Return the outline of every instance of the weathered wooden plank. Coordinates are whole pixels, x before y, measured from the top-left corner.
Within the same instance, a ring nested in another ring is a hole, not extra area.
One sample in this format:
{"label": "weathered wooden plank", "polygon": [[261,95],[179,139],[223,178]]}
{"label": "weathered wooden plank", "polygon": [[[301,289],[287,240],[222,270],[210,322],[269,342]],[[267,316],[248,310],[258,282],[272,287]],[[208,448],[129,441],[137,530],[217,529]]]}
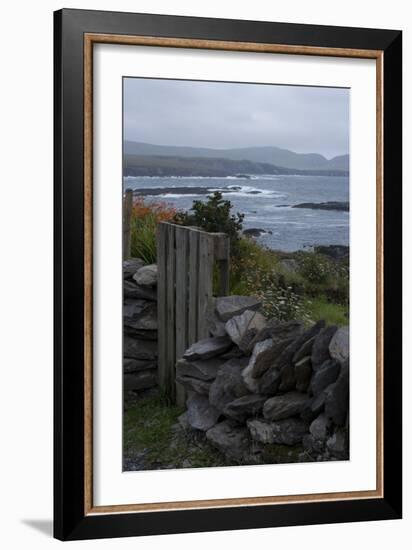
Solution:
{"label": "weathered wooden plank", "polygon": [[189,230],[189,270],[188,293],[188,344],[189,346],[194,343],[197,339],[198,311],[198,300],[199,278],[199,257],[198,252],[199,232],[194,230]]}
{"label": "weathered wooden plank", "polygon": [[212,235],[202,232],[199,235],[199,277],[198,300],[198,339],[204,338],[208,336],[207,321],[207,313],[213,294],[213,274],[214,252],[214,239]]}
{"label": "weathered wooden plank", "polygon": [[167,304],[167,323],[166,346],[166,360],[168,375],[167,393],[173,402],[175,401],[175,372],[176,352],[175,348],[176,332],[175,317],[176,313],[175,309],[176,291],[175,285],[176,277],[175,237],[175,226],[172,224],[165,224],[167,231],[167,282],[166,286]]}
{"label": "weathered wooden plank", "polygon": [[230,259],[230,241],[228,235],[223,233],[216,233],[214,236],[215,244],[215,248],[214,252],[218,267],[219,271],[219,287],[218,294],[221,296],[225,296],[229,294],[230,273],[229,269],[230,265],[229,257]]}
{"label": "weathered wooden plank", "polygon": [[123,215],[123,259],[127,259],[130,258],[131,252],[131,224],[133,201],[133,191],[130,189],[126,189],[125,194],[124,200]]}
{"label": "weathered wooden plank", "polygon": [[166,347],[167,345],[167,306],[166,297],[167,275],[167,228],[164,223],[159,223],[157,229],[157,259],[158,273],[157,296],[158,332],[158,376],[160,388],[165,392],[169,391],[168,384],[169,375],[167,369]]}
{"label": "weathered wooden plank", "polygon": [[[175,347],[176,353],[176,361],[182,357],[188,346],[188,258],[189,230],[185,227],[181,227],[175,226],[176,257],[176,311],[175,315],[176,323],[176,343]],[[176,383],[176,403],[180,406],[184,406],[185,402],[185,390],[181,384]]]}

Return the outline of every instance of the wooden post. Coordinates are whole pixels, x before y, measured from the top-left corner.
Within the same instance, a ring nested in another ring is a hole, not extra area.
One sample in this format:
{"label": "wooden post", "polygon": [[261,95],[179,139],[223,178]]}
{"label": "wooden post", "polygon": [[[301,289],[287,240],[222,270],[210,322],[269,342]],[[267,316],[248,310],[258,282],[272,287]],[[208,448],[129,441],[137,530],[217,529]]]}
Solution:
{"label": "wooden post", "polygon": [[158,273],[157,296],[158,328],[158,380],[160,388],[167,394],[170,392],[169,381],[169,375],[167,367],[167,356],[166,352],[167,342],[167,301],[166,297],[167,279],[167,228],[166,224],[160,223],[157,228],[157,259]]}
{"label": "wooden post", "polygon": [[125,194],[123,212],[123,259],[126,260],[131,257],[131,222],[133,202],[133,191],[130,189],[126,189]]}
{"label": "wooden post", "polygon": [[[176,353],[176,361],[182,357],[188,346],[188,257],[189,231],[186,227],[176,226],[175,229],[176,255],[176,294],[175,317],[175,323],[176,329],[175,333],[176,339],[175,349]],[[176,404],[180,406],[184,406],[186,397],[184,387],[180,384],[176,382]]]}

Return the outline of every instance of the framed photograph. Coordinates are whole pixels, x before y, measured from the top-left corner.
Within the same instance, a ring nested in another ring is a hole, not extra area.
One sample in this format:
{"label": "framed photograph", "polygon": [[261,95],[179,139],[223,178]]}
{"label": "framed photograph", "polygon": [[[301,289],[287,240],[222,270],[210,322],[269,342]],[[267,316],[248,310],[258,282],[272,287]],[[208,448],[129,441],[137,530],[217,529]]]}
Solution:
{"label": "framed photograph", "polygon": [[402,504],[401,332],[402,34],[398,31],[75,10],[55,12],[55,537],[65,540],[268,527],[401,518]]}

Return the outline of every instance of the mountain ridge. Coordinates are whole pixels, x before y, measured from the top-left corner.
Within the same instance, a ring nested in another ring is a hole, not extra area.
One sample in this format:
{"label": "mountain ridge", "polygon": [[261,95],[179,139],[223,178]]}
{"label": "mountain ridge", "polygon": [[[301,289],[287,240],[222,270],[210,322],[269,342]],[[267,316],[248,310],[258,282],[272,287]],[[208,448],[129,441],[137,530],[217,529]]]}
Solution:
{"label": "mountain ridge", "polygon": [[268,163],[280,167],[297,170],[341,170],[347,172],[349,171],[349,155],[339,155],[327,160],[323,155],[316,153],[297,153],[290,150],[272,146],[262,146],[222,149],[203,147],[156,145],[148,143],[125,140],[124,145],[124,154],[138,156],[158,156],[186,158],[224,158],[230,160],[245,161],[249,161],[261,163]]}

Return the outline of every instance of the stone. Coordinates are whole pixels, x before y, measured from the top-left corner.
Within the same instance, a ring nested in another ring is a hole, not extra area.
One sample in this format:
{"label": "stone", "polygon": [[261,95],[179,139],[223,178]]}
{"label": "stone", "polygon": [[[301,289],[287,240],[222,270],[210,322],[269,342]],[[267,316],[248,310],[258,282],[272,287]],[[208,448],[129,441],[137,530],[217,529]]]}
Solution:
{"label": "stone", "polygon": [[312,348],[312,367],[315,371],[327,360],[331,358],[329,352],[329,344],[332,338],[337,330],[337,327],[333,325],[324,328],[320,331],[316,337],[315,341]]}
{"label": "stone", "polygon": [[157,330],[157,307],[155,303],[150,301],[140,299],[136,300],[126,299],[123,306],[123,321],[124,325],[136,330]]}
{"label": "stone", "polygon": [[253,365],[254,364],[250,363],[242,370],[242,377],[245,385],[249,391],[253,393],[257,393],[258,391],[259,383],[257,379],[253,377]]}
{"label": "stone", "polygon": [[176,375],[176,381],[183,386],[186,390],[207,396],[209,395],[210,387],[212,382],[210,381],[201,380],[187,376]]}
{"label": "stone", "polygon": [[305,341],[303,344],[293,356],[292,361],[294,364],[298,363],[301,359],[306,358],[308,355],[310,358],[312,351],[313,345],[316,338],[316,336],[314,336]]}
{"label": "stone", "polygon": [[339,328],[334,335],[331,340],[329,344],[329,352],[332,358],[338,361],[343,362],[349,357],[349,326],[345,326]]}
{"label": "stone", "polygon": [[346,419],[349,407],[349,362],[347,359],[343,364],[339,376],[335,382],[326,388],[325,393],[325,415],[332,420],[335,424],[340,426],[345,424]]}
{"label": "stone", "polygon": [[126,325],[124,325],[123,330],[124,330],[124,334],[130,335],[131,337],[136,338],[143,340],[148,340],[157,341],[158,339],[158,332],[155,330],[142,330],[133,328]]}
{"label": "stone", "polygon": [[196,394],[192,394],[187,401],[187,423],[193,428],[203,431],[207,431],[215,425],[221,413],[215,409],[209,402],[208,398],[204,396]]}
{"label": "stone", "polygon": [[238,398],[248,394],[249,392],[244,382],[242,375],[242,371],[246,363],[247,359],[231,359],[220,368],[215,379],[210,387],[209,396],[209,401],[214,407],[222,412],[226,405]]}
{"label": "stone", "polygon": [[224,337],[211,337],[200,340],[190,346],[184,353],[183,358],[191,361],[200,359],[201,360],[206,360],[224,353],[233,345],[228,335]]}
{"label": "stone", "polygon": [[226,336],[227,335],[225,327],[225,322],[221,321],[218,317],[215,310],[215,304],[216,298],[212,298],[209,306],[206,313],[206,324],[208,331],[211,336],[218,337]]}
{"label": "stone", "polygon": [[307,395],[296,392],[290,392],[285,394],[272,397],[266,401],[263,407],[263,415],[265,419],[274,421],[292,417],[299,414],[308,398]]}
{"label": "stone", "polygon": [[139,285],[152,287],[157,284],[157,264],[149,264],[151,265],[146,265],[137,270],[133,277],[134,281]]}
{"label": "stone", "polygon": [[275,368],[271,368],[266,372],[258,382],[258,390],[260,394],[269,395],[273,395],[277,393],[281,380],[281,375],[279,370]]}
{"label": "stone", "polygon": [[130,358],[123,358],[123,373],[128,374],[138,372],[144,370],[154,369],[157,368],[157,361],[141,360]]}
{"label": "stone", "polygon": [[320,414],[318,417],[313,420],[309,428],[310,433],[314,438],[319,440],[324,441],[328,438],[330,431],[331,425],[331,421],[324,414]]}
{"label": "stone", "polygon": [[216,357],[215,357],[207,360],[200,360],[188,361],[185,359],[178,360],[176,364],[176,372],[177,376],[187,376],[206,381],[213,381],[216,377],[218,370],[226,361]]}
{"label": "stone", "polygon": [[211,444],[228,458],[240,462],[244,459],[245,455],[249,455],[250,441],[247,428],[242,426],[235,426],[231,421],[224,421],[217,424],[206,432],[206,437]]}
{"label": "stone", "polygon": [[142,390],[147,389],[153,387],[158,384],[157,372],[152,369],[136,373],[124,374],[123,377],[123,387],[124,391],[138,390]]}
{"label": "stone", "polygon": [[299,419],[291,418],[273,422],[269,422],[259,419],[248,420],[247,425],[253,439],[263,444],[272,444],[287,445],[291,446],[301,443],[303,437],[308,431],[307,424]]}
{"label": "stone", "polygon": [[272,423],[266,421],[261,419],[248,419],[247,422],[247,426],[249,430],[251,436],[253,440],[263,444],[273,444],[274,440],[273,432],[272,427]]}
{"label": "stone", "polygon": [[259,312],[251,310],[245,310],[242,314],[234,316],[226,322],[225,327],[226,332],[230,337],[234,344],[239,346],[242,340],[248,331],[252,331],[254,334],[265,327],[266,323],[265,317]]}
{"label": "stone", "polygon": [[144,262],[142,259],[138,258],[130,258],[130,259],[123,261],[123,276],[124,280],[131,279],[138,269],[139,269],[144,266]]}
{"label": "stone", "polygon": [[228,351],[223,354],[219,356],[220,359],[227,360],[235,358],[244,358],[244,353],[237,346],[233,346]]}
{"label": "stone", "polygon": [[346,430],[339,427],[331,436],[326,442],[326,446],[332,456],[336,458],[341,460],[345,460],[349,459],[349,439],[348,434]]}
{"label": "stone", "polygon": [[129,335],[125,334],[123,341],[123,353],[124,357],[137,359],[144,360],[155,360],[157,357],[157,342],[155,341],[133,338]]}
{"label": "stone", "polygon": [[272,319],[267,322],[266,327],[259,331],[251,343],[252,346],[259,342],[269,338],[272,338],[275,343],[283,341],[291,343],[302,333],[304,326],[302,322],[295,321],[281,322],[276,319]]}
{"label": "stone", "polygon": [[132,280],[125,280],[123,284],[123,294],[124,298],[139,299],[143,299],[153,301],[157,301],[157,292],[155,289],[138,285]]}
{"label": "stone", "polygon": [[240,296],[235,295],[231,296],[218,297],[215,301],[215,309],[221,321],[226,322],[233,317],[242,314],[244,311],[249,310],[255,311],[261,308],[261,302],[256,298],[252,296]]}
{"label": "stone", "polygon": [[290,339],[275,341],[271,338],[258,342],[254,345],[252,356],[249,364],[252,364],[251,370],[253,378],[260,378],[268,370],[276,365],[278,359],[284,350],[290,343]]}
{"label": "stone", "polygon": [[340,370],[340,363],[333,359],[329,359],[324,362],[318,370],[314,372],[310,385],[309,390],[314,396],[318,396],[325,388],[337,380]]}
{"label": "stone", "polygon": [[296,382],[295,369],[293,363],[285,364],[280,371],[281,377],[281,381],[279,387],[279,391],[284,392],[288,392],[296,389]]}
{"label": "stone", "polygon": [[272,423],[273,439],[273,443],[292,446],[301,443],[304,435],[308,433],[308,425],[299,418],[289,418],[287,419],[281,420]]}
{"label": "stone", "polygon": [[191,429],[191,427],[188,420],[188,414],[187,409],[185,412],[180,415],[177,419],[178,423],[182,429],[186,431]]}
{"label": "stone", "polygon": [[294,366],[294,370],[296,382],[296,387],[297,391],[302,392],[306,392],[309,386],[311,379],[312,374],[311,357],[307,356],[299,360]]}
{"label": "stone", "polygon": [[309,423],[314,419],[323,411],[324,407],[325,399],[326,397],[325,392],[323,392],[316,397],[308,399],[301,412],[301,417],[304,421]]}
{"label": "stone", "polygon": [[246,422],[247,418],[255,416],[261,412],[263,405],[267,398],[259,395],[252,394],[250,395],[246,395],[234,400],[224,407],[223,412],[224,415],[240,423]]}

